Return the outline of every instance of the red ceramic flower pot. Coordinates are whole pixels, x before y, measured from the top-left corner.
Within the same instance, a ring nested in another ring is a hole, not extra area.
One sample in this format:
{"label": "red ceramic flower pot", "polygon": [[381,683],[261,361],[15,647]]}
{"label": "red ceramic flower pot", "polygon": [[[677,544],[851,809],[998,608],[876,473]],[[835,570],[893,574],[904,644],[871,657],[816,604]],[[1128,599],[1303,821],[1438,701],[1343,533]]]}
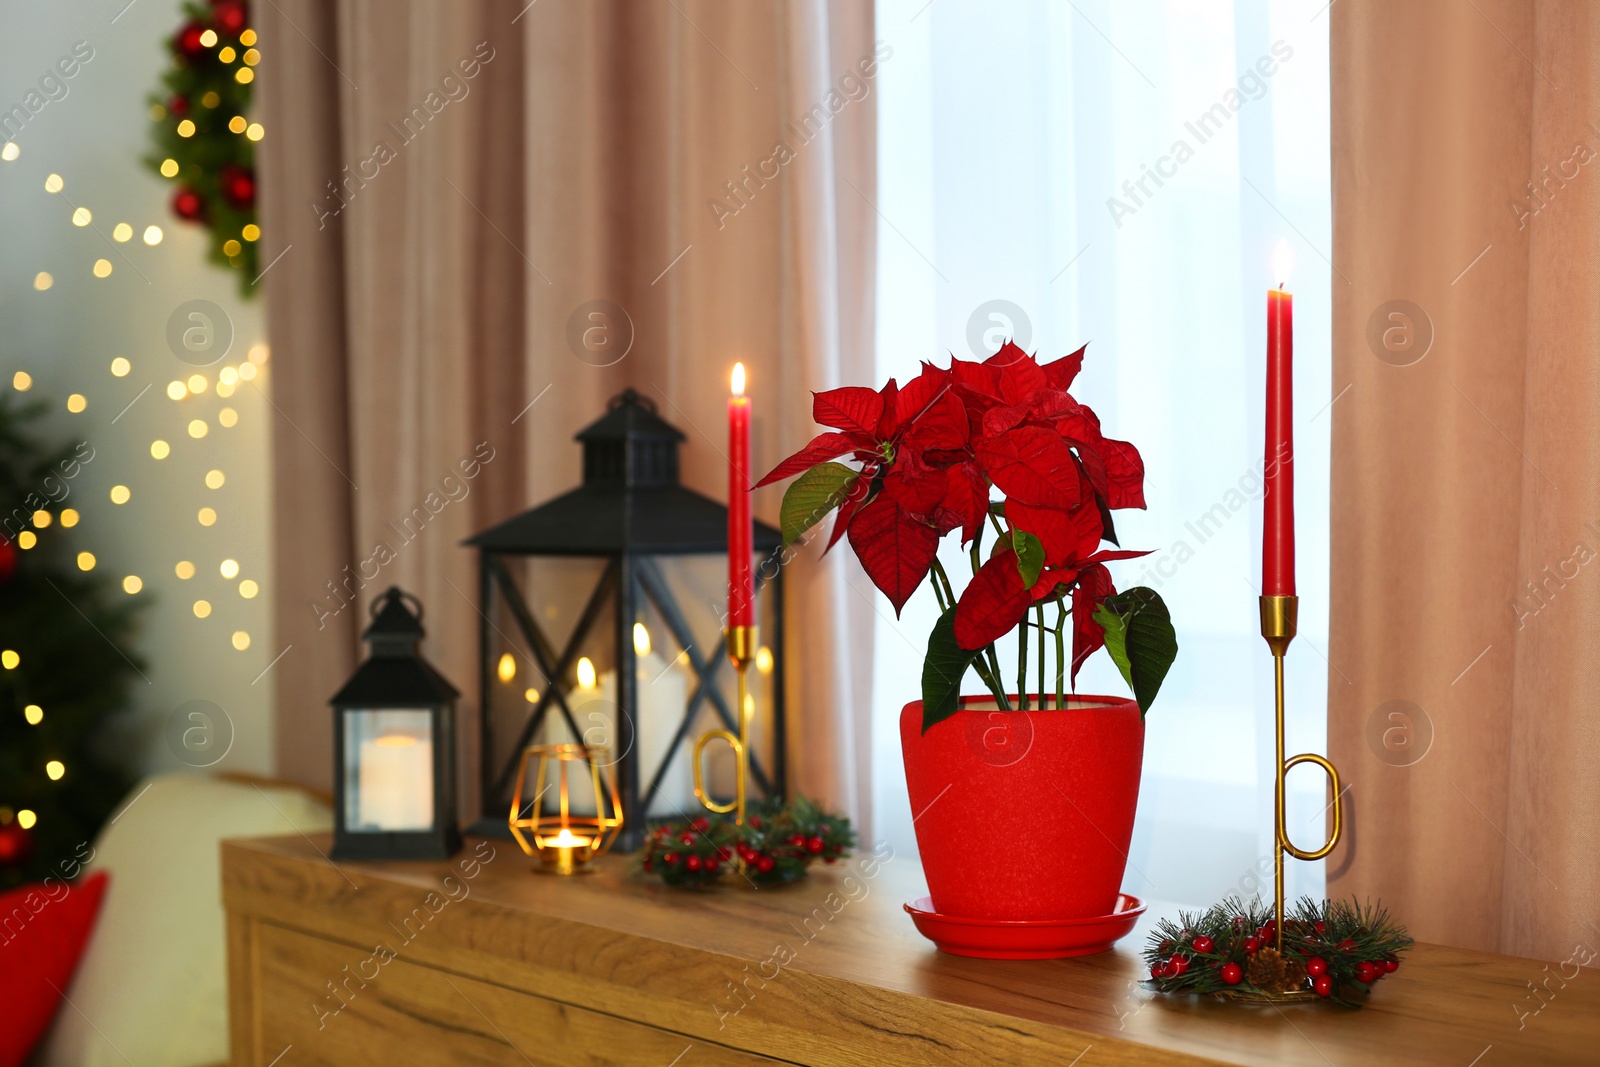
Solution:
{"label": "red ceramic flower pot", "polygon": [[963,698],[960,711],[923,733],[921,700],[905,705],[900,722],[908,789],[922,863],[934,909],[943,915],[996,920],[1052,920],[1106,916],[1115,908],[1127,859],[1139,789],[1143,749],[1143,720],[1136,702],[1125,698],[1077,696],[1063,709],[999,712],[988,696]]}

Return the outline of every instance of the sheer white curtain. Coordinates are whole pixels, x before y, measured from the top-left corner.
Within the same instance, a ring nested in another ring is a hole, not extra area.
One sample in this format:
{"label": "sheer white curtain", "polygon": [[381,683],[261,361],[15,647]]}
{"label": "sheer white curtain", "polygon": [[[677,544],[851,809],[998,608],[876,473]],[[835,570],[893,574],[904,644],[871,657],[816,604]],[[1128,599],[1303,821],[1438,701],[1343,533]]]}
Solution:
{"label": "sheer white curtain", "polygon": [[[1328,24],[1324,0],[994,0],[878,0],[879,35],[895,49],[879,72],[879,286],[877,363],[881,378],[913,376],[918,359],[987,354],[1007,334],[1048,359],[1090,342],[1075,394],[1098,411],[1109,434],[1134,441],[1146,460],[1148,511],[1118,513],[1122,546],[1156,550],[1148,558],[1112,565],[1119,584],[1157,586],[1172,608],[1182,650],[1147,721],[1145,775],[1125,888],[1156,900],[1206,904],[1231,891],[1271,893],[1272,728],[1270,659],[1258,629],[1265,308],[1274,245],[1286,238],[1295,258],[1297,493],[1301,638],[1290,652],[1289,752],[1324,750],[1327,622],[1330,242]],[[924,588],[897,621],[879,597],[874,754],[876,831],[909,852],[914,846],[895,725],[901,704],[917,695],[920,659],[937,607]],[[1318,771],[1302,768],[1292,778],[1291,833],[1304,848],[1321,844],[1326,789]],[[1103,653],[1079,677],[1080,692],[1127,692]],[[1322,864],[1290,863],[1289,892],[1321,893]],[[950,552],[951,575],[968,573],[963,557]]]}

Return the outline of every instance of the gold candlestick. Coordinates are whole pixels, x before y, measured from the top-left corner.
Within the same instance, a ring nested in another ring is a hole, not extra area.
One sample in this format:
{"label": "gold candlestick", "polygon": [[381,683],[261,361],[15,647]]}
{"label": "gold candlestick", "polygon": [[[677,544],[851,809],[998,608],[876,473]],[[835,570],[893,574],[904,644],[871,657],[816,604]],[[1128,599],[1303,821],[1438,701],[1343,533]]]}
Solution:
{"label": "gold candlestick", "polygon": [[[737,700],[739,731],[737,736],[725,729],[709,731],[698,739],[693,750],[695,794],[705,808],[718,814],[735,813],[735,825],[743,826],[746,814],[749,729],[753,711],[748,689],[747,671],[755,656],[758,643],[756,626],[730,626],[727,631],[727,651],[737,673]],[[720,803],[713,800],[703,784],[702,752],[709,743],[717,739],[725,740],[733,751],[736,771],[735,798],[732,803]]]}
{"label": "gold candlestick", "polygon": [[[1303,753],[1285,760],[1285,710],[1284,656],[1297,631],[1298,596],[1264,595],[1260,598],[1261,632],[1274,657],[1275,691],[1276,774],[1275,797],[1275,915],[1276,949],[1282,952],[1284,928],[1284,856],[1285,852],[1301,860],[1318,860],[1329,854],[1338,842],[1342,831],[1342,795],[1338,772],[1328,759],[1316,754]],[[1289,769],[1301,763],[1313,763],[1323,768],[1328,775],[1333,795],[1333,817],[1331,831],[1324,845],[1313,851],[1300,850],[1290,839],[1286,826],[1286,779]]]}

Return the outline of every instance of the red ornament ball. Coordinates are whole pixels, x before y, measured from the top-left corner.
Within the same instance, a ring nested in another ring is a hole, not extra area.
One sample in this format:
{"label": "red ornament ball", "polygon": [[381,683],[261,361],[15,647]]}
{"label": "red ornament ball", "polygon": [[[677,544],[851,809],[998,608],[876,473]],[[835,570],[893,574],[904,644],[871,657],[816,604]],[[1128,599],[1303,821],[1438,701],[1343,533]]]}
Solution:
{"label": "red ornament ball", "polygon": [[696,817],[691,824],[694,830],[704,833],[709,829],[710,825],[709,820],[704,817]]}
{"label": "red ornament ball", "polygon": [[689,854],[684,861],[685,868],[692,872],[698,872],[702,867],[702,862],[701,857],[695,854]]}
{"label": "red ornament ball", "polygon": [[1326,960],[1320,957],[1312,957],[1306,961],[1305,967],[1308,974],[1315,978],[1327,974],[1328,968],[1328,964]]}
{"label": "red ornament ball", "polygon": [[770,856],[764,855],[760,855],[756,862],[757,869],[761,874],[769,873],[775,868],[775,860]]}
{"label": "red ornament ball", "polygon": [[180,95],[175,95],[169,99],[166,108],[170,115],[180,119],[188,114],[190,107],[188,99]]}
{"label": "red ornament ball", "polygon": [[1220,976],[1225,985],[1232,986],[1238,985],[1243,979],[1243,970],[1239,964],[1230,962],[1223,965],[1220,971]]}
{"label": "red ornament ball", "polygon": [[1194,938],[1192,945],[1195,951],[1199,953],[1206,954],[1213,952],[1215,947],[1214,940],[1210,937],[1205,935],[1201,935]]}
{"label": "red ornament ball", "polygon": [[1168,964],[1169,975],[1173,977],[1181,976],[1186,973],[1190,965],[1190,961],[1188,957],[1181,955],[1176,955],[1171,958]]}
{"label": "red ornament ball", "polygon": [[1382,961],[1382,965],[1385,972],[1391,974],[1397,971],[1399,966],[1399,961],[1393,958]]}
{"label": "red ornament ball", "polygon": [[1382,972],[1381,968],[1376,968],[1369,960],[1356,963],[1355,974],[1358,981],[1369,984],[1373,982]]}
{"label": "red ornament ball", "polygon": [[196,191],[185,186],[179,188],[174,194],[171,205],[173,211],[179,218],[189,221],[199,221],[203,219],[205,212],[205,205],[204,198]]}
{"label": "red ornament ball", "polygon": [[692,846],[696,840],[694,835],[691,832],[686,831],[679,833],[679,842],[683,845],[688,846]]}
{"label": "red ornament ball", "polygon": [[1166,965],[1164,961],[1156,961],[1150,965],[1150,974],[1152,980],[1158,980],[1166,976]]}
{"label": "red ornament ball", "polygon": [[0,826],[0,869],[22,865],[30,859],[34,850],[32,835],[16,821],[12,821]]}
{"label": "red ornament ball", "polygon": [[191,21],[181,28],[173,39],[174,50],[180,55],[189,60],[194,60],[205,54],[206,48],[201,39],[206,28],[199,23]]}
{"label": "red ornament ball", "polygon": [[822,852],[825,846],[824,840],[819,836],[813,836],[806,843],[807,850],[814,855]]}
{"label": "red ornament ball", "polygon": [[[240,210],[248,210],[253,206],[256,192],[253,171],[230,164],[224,166],[219,173],[220,185],[224,195],[231,205]],[[702,832],[709,828],[709,821],[702,819],[697,819],[694,824],[696,829]]]}
{"label": "red ornament ball", "polygon": [[668,852],[663,856],[663,860],[668,866],[675,865],[678,861],[679,857],[677,853],[673,852]]}
{"label": "red ornament ball", "polygon": [[246,5],[238,0],[213,0],[213,19],[218,30],[232,36],[236,36],[245,28],[248,18]]}
{"label": "red ornament ball", "polygon": [[1326,997],[1330,996],[1333,988],[1332,978],[1325,974],[1316,977],[1313,981],[1313,989],[1320,996]]}
{"label": "red ornament ball", "polygon": [[716,857],[706,857],[703,863],[704,870],[708,873],[714,873],[718,870],[719,862]]}

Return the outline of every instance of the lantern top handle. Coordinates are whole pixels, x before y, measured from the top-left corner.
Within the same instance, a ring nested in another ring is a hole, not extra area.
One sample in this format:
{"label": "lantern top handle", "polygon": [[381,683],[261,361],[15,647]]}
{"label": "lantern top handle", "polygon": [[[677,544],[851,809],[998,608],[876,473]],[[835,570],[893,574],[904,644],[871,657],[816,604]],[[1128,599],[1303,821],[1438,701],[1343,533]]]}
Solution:
{"label": "lantern top handle", "polygon": [[653,399],[629,387],[608,400],[606,408],[607,412],[612,411],[625,404],[632,404],[641,407],[653,415],[659,414],[657,405]]}
{"label": "lantern top handle", "polygon": [[417,597],[396,586],[392,586],[374,600],[368,609],[372,621],[362,635],[364,639],[391,638],[420,639],[424,634],[422,622],[424,612],[423,605]]}

